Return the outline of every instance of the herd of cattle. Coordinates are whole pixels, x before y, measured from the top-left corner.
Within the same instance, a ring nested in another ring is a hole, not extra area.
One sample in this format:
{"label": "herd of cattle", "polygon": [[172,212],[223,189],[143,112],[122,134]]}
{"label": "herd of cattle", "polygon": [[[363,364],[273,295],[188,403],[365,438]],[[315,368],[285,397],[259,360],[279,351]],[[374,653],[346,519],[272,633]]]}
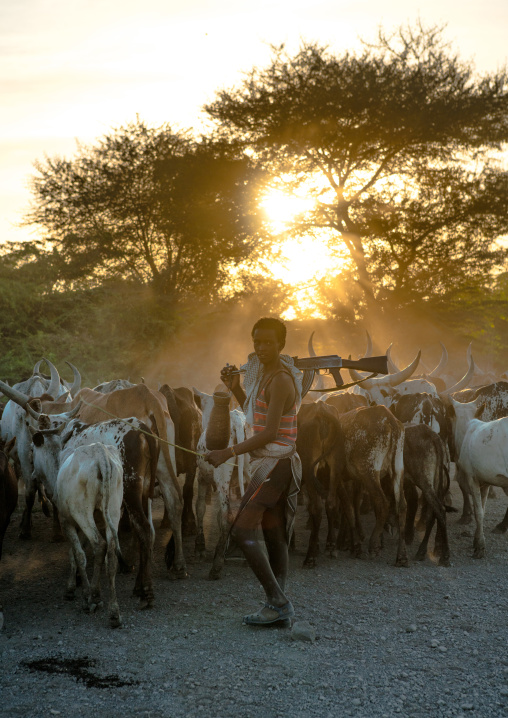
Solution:
{"label": "herd of cattle", "polygon": [[[5,531],[18,500],[18,481],[23,483],[25,502],[21,523],[20,538],[31,538],[31,513],[37,496],[46,515],[53,506],[53,533],[64,534],[70,544],[70,570],[65,597],[74,598],[78,573],[81,580],[84,609],[93,611],[99,603],[101,567],[106,563],[109,586],[109,622],[114,628],[122,623],[114,585],[117,569],[128,570],[117,535],[122,512],[139,542],[139,563],[134,592],[144,606],[153,604],[152,559],[155,533],[150,508],[157,484],[165,505],[164,521],[173,531],[165,553],[167,567],[176,578],[187,577],[182,536],[196,533],[195,548],[197,556],[206,552],[203,523],[209,490],[217,491],[219,536],[209,577],[220,578],[224,560],[224,548],[235,502],[241,497],[250,479],[248,457],[240,456],[215,469],[202,458],[206,447],[206,430],[212,415],[213,396],[185,387],[160,386],[158,390],[118,379],[92,388],[82,388],[79,370],[69,364],[75,376],[72,385],[61,379],[55,366],[46,360],[51,375],[41,373],[42,359],[27,379],[12,386],[0,381],[0,390],[6,398],[0,422],[0,559]],[[387,351],[391,373],[383,378],[367,378],[351,370],[352,380],[362,382],[346,391],[325,392],[325,377],[319,375],[314,390],[306,396],[299,413],[297,448],[302,460],[303,476],[302,492],[309,513],[310,537],[304,565],[314,567],[319,553],[318,538],[324,505],[328,521],[326,548],[333,555],[346,547],[357,557],[364,553],[363,513],[372,510],[376,521],[367,545],[370,554],[379,553],[385,528],[393,525],[398,533],[396,565],[408,565],[407,546],[413,540],[417,508],[421,506],[419,525],[426,530],[415,557],[424,560],[431,531],[437,521],[435,552],[442,566],[450,563],[446,516],[452,509],[449,497],[451,463],[463,495],[462,523],[475,518],[474,556],[481,559],[486,552],[483,525],[487,495],[491,486],[501,486],[508,494],[508,381],[479,372],[469,349],[467,374],[459,381],[445,374],[448,356],[443,345],[442,359],[434,370],[415,377],[421,354],[405,369],[398,370]],[[228,446],[245,440],[245,416],[231,404]],[[89,581],[82,539],[87,538],[93,557],[93,575]],[[508,527],[508,511],[496,530],[504,533]],[[97,512],[102,513],[101,532],[96,525]],[[195,480],[198,486],[194,515],[193,498]],[[373,350],[370,341],[365,356]],[[311,336],[309,352],[314,355]]]}

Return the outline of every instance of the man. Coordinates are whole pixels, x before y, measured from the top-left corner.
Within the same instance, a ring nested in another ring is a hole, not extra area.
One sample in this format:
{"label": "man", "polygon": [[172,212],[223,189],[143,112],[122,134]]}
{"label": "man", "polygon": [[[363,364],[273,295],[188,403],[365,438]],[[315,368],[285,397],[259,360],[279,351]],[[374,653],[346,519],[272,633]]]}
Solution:
{"label": "man", "polygon": [[[250,452],[252,477],[233,525],[232,534],[266,593],[266,603],[261,611],[244,617],[244,622],[250,625],[268,625],[294,617],[294,608],[285,593],[288,568],[288,545],[293,526],[297,495],[301,481],[301,465],[296,449],[296,415],[301,404],[302,384],[302,372],[295,368],[291,357],[281,354],[286,338],[286,328],[282,321],[274,318],[262,318],[252,327],[253,351],[246,366],[244,385],[245,391],[241,388],[238,374],[230,374],[237,368],[226,366],[221,373],[221,380],[230,388],[245,412],[250,435],[246,441],[225,449],[208,452],[205,457],[215,468],[235,455]],[[258,539],[260,526],[263,532],[268,558]]]}

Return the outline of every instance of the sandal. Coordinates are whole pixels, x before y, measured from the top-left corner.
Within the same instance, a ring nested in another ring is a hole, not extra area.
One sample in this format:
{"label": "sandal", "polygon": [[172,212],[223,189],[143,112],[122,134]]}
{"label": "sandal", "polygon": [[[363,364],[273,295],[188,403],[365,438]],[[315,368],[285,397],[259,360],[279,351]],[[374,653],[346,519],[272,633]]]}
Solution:
{"label": "sandal", "polygon": [[249,625],[269,625],[292,618],[295,614],[293,606],[291,602],[287,602],[286,604],[280,607],[265,603],[263,608],[257,613],[247,615],[243,617],[243,623]]}

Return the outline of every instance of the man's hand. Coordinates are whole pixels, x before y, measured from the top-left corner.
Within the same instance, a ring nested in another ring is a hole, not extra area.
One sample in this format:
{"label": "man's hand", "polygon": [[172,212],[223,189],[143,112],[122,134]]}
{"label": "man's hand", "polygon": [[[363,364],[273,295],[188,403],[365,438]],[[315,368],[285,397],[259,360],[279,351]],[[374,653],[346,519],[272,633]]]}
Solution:
{"label": "man's hand", "polygon": [[233,391],[240,386],[240,375],[238,374],[231,376],[231,371],[238,371],[236,365],[226,365],[221,371],[221,380],[229,389]]}
{"label": "man's hand", "polygon": [[227,447],[226,449],[220,450],[214,450],[206,453],[204,457],[207,462],[211,464],[215,469],[224,463],[229,459],[235,458],[232,456],[231,447]]}

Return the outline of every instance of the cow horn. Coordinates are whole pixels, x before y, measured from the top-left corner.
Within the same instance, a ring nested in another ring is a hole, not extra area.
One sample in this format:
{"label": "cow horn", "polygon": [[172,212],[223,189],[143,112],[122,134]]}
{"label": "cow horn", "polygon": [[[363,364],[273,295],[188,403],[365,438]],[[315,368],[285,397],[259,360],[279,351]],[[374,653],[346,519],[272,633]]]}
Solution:
{"label": "cow horn", "polygon": [[43,360],[39,360],[34,366],[33,371],[33,376],[40,374],[40,367],[42,363]]}
{"label": "cow horn", "polygon": [[[469,366],[472,356],[472,341],[471,341],[468,346],[466,354],[468,363]],[[475,370],[477,374],[485,374],[475,361]]]}
{"label": "cow horn", "polygon": [[314,331],[313,331],[310,336],[310,337],[308,341],[308,350],[309,356],[314,357],[318,356],[317,355],[314,349],[313,344],[313,337],[315,333]]}
{"label": "cow horn", "polygon": [[394,374],[400,371],[400,369],[396,366],[391,357],[391,349],[393,345],[393,343],[391,343],[386,351],[386,355],[388,360],[388,367],[390,374]]}
{"label": "cow horn", "polygon": [[60,414],[55,416],[55,418],[61,418],[65,420],[69,420],[73,418],[77,415],[81,408],[83,401],[80,399],[76,406],[71,410],[68,412]]}
{"label": "cow horn", "polygon": [[48,359],[44,358],[44,360],[48,366],[50,370],[51,376],[50,384],[46,391],[46,393],[53,397],[53,400],[57,398],[60,392],[60,377],[57,369]]}
{"label": "cow horn", "polygon": [[372,356],[373,348],[372,340],[370,335],[368,331],[366,329],[367,343],[367,348],[363,358],[371,357]]}
{"label": "cow horn", "polygon": [[70,393],[73,398],[79,391],[81,387],[81,376],[79,371],[74,365],[67,361],[66,363],[71,369],[73,371],[74,379],[72,386],[70,388]]}
{"label": "cow horn", "polygon": [[24,394],[15,388],[11,387],[7,383],[0,380],[0,390],[5,396],[19,405],[24,408],[25,408],[28,401],[29,401],[30,397]]}
{"label": "cow horn", "polygon": [[8,384],[0,380],[0,389],[5,396],[20,406],[35,419],[38,420],[40,414],[33,409],[30,405],[31,398],[14,388],[9,386]]}
{"label": "cow horn", "polygon": [[411,364],[398,372],[382,378],[374,379],[369,379],[363,380],[363,377],[359,373],[352,369],[348,369],[348,370],[353,381],[357,381],[362,380],[362,387],[368,390],[376,386],[396,386],[409,379],[416,370],[421,356],[421,350],[419,350],[418,354]]}
{"label": "cow horn", "polygon": [[448,354],[445,345],[441,342],[440,342],[442,349],[442,353],[441,358],[438,364],[434,369],[428,376],[439,377],[442,372],[445,368],[448,362]]}
{"label": "cow horn", "polygon": [[469,366],[467,371],[463,378],[449,389],[446,389],[440,393],[447,395],[460,391],[468,385],[475,372],[475,363],[471,353],[469,350],[471,346],[470,344],[468,351],[468,356]]}
{"label": "cow horn", "polygon": [[[33,418],[37,421],[38,421],[41,416],[41,413],[36,411],[31,405],[29,400],[24,408],[27,413]],[[40,406],[40,400],[38,403],[39,403]]]}

